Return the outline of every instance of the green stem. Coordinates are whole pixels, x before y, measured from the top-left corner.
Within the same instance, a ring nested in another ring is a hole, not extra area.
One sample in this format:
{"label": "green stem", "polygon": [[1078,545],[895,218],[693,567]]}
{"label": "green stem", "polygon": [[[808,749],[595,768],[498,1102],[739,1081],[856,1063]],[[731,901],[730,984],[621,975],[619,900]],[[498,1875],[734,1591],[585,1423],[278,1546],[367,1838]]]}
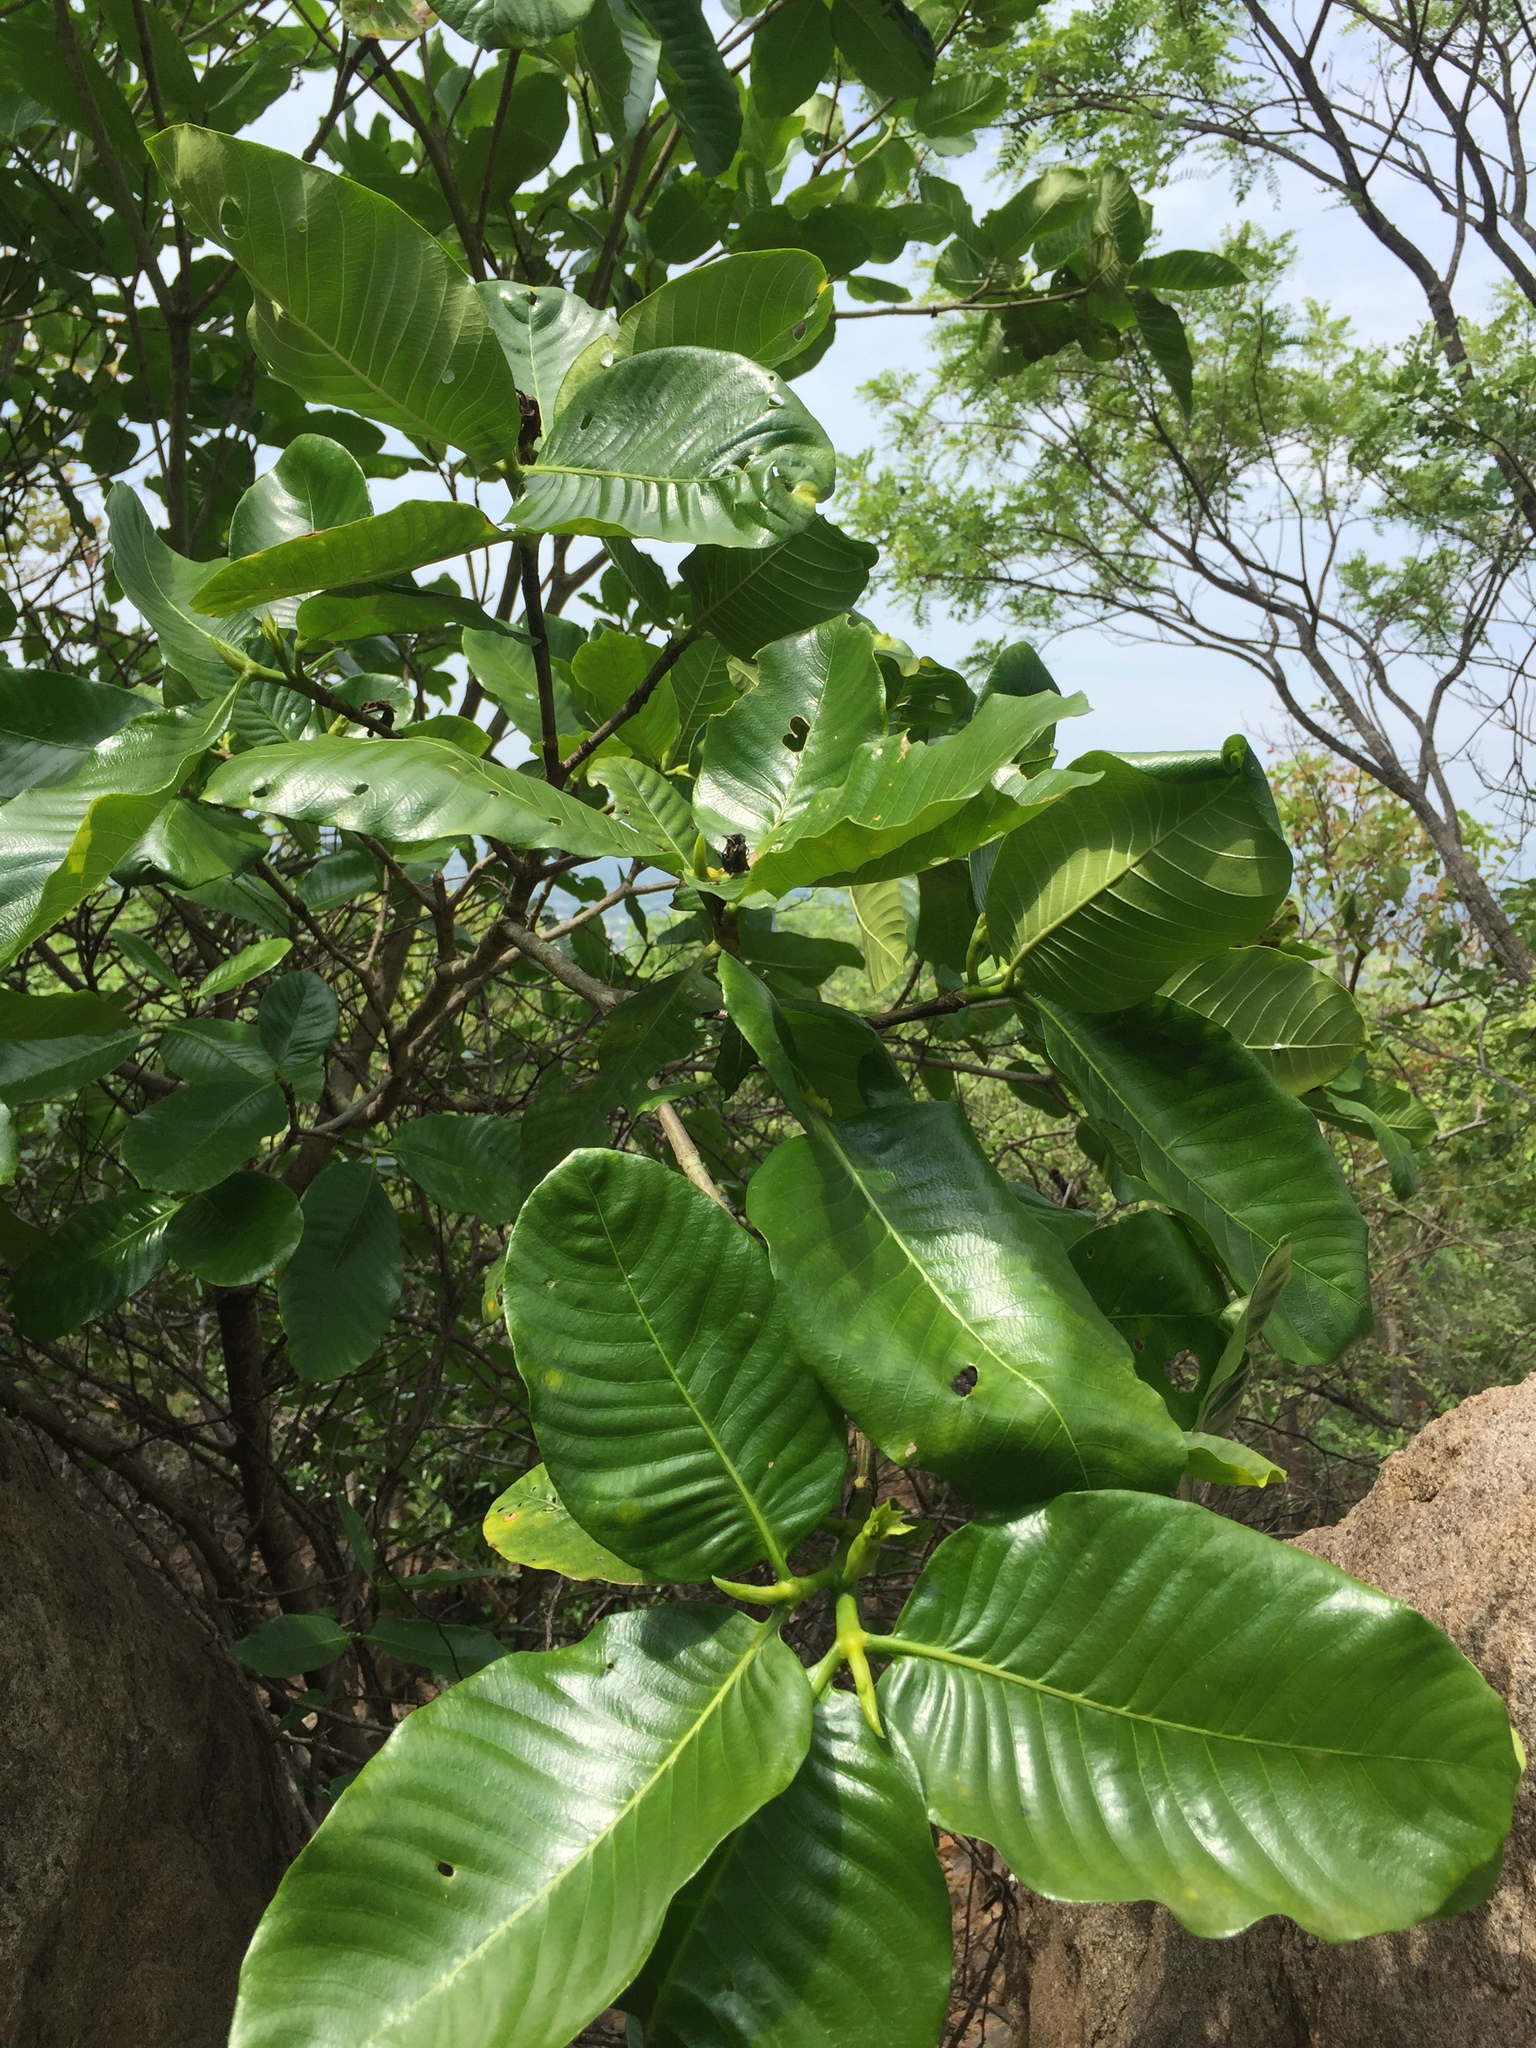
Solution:
{"label": "green stem", "polygon": [[865,1651],[865,1644],[869,1640],[863,1628],[856,1597],[852,1592],[839,1594],[837,1605],[837,1646],[848,1663],[854,1677],[855,1691],[867,1723],[876,1736],[883,1739],[884,1733],[879,1714],[874,1681]]}

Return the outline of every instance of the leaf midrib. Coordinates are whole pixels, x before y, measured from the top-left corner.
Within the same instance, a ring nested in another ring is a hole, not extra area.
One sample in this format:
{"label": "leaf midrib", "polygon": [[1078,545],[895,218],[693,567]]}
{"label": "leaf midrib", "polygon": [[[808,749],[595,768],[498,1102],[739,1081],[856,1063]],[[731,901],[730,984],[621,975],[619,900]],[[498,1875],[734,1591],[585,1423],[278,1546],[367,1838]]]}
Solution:
{"label": "leaf midrib", "polygon": [[439,1995],[512,1927],[569,1879],[619,1828],[634,1809],[644,1801],[710,1721],[769,1640],[777,1634],[778,1620],[771,1618],[761,1624],[739,1659],[719,1683],[705,1708],[658,1762],[653,1770],[605,1826],[586,1843],[580,1855],[560,1867],[539,1890],[531,1893],[412,2003],[390,2014],[359,2048],[376,2048],[387,2039],[387,2033]]}
{"label": "leaf midrib", "polygon": [[838,1157],[874,1215],[878,1217],[892,1242],[896,1244],[924,1285],[946,1308],[961,1328],[975,1337],[977,1346],[1005,1372],[1030,1389],[1043,1401],[1062,1429],[1085,1486],[1091,1484],[1087,1468],[1068,1420],[1054,1400],[1039,1382],[1000,1354],[975,1331],[973,1323],[959,1308],[920,1260],[906,1238],[891,1221],[858,1171],[845,1149],[837,1142],[834,1125],[826,1125],[822,1134]]}
{"label": "leaf midrib", "polygon": [[1209,1743],[1229,1742],[1288,1755],[1304,1754],[1339,1758],[1362,1763],[1380,1762],[1433,1766],[1439,1768],[1474,1770],[1485,1768],[1468,1762],[1456,1763],[1441,1757],[1345,1749],[1318,1743],[1287,1743],[1278,1739],[1205,1728],[1096,1699],[1092,1695],[1074,1692],[947,1647],[893,1634],[889,1636],[865,1635],[865,1650],[876,1655],[909,1656],[950,1665],[1005,1684],[1011,1684],[1078,1709],[1104,1714],[1158,1730],[1192,1736]]}

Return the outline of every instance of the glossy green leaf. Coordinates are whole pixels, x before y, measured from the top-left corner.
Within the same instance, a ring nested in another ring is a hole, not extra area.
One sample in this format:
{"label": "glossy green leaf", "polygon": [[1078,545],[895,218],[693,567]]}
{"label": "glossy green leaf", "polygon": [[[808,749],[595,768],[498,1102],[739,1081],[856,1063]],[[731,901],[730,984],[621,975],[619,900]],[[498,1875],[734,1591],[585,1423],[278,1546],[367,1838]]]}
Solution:
{"label": "glossy green leaf", "polygon": [[1291,861],[1265,778],[1246,741],[1235,737],[1219,753],[1127,757],[1088,753],[1072,765],[1098,778],[1006,839],[987,888],[988,929],[997,957],[1015,963],[1024,988],[1082,1010],[1118,1009],[1137,1001],[1201,958],[1255,936],[1269,920],[1290,885]]}
{"label": "glossy green leaf", "polygon": [[68,782],[51,789],[29,791],[0,807],[0,965],[7,963],[101,885],[136,844],[177,789],[187,771],[224,728],[236,693],[231,689],[219,702],[194,711],[148,713],[101,743],[86,766]]}
{"label": "glossy green leaf", "polygon": [[299,1241],[302,1223],[298,1200],[282,1182],[261,1173],[239,1172],[196,1195],[182,1206],[167,1228],[164,1251],[174,1263],[209,1284],[224,1287],[246,1286],[263,1278],[287,1260]]}
{"label": "glossy green leaf", "polygon": [[831,312],[832,292],[818,258],[801,249],[736,253],[673,278],[629,310],[619,324],[619,349],[629,354],[671,346],[699,347],[739,354],[773,370],[819,335]]}
{"label": "glossy green leaf", "polygon": [[832,29],[837,48],[856,78],[879,100],[903,99],[923,93],[932,81],[936,58],[933,40],[922,20],[899,0],[832,0]]}
{"label": "glossy green leaf", "polygon": [[626,0],[597,0],[576,33],[583,65],[596,88],[603,121],[609,134],[617,141],[632,142],[647,119],[657,82],[661,45],[659,37]]}
{"label": "glossy green leaf", "polygon": [[1226,1438],[1192,1430],[1187,1436],[1188,1458],[1186,1473],[1190,1479],[1210,1483],[1261,1488],[1273,1483],[1284,1483],[1287,1476],[1285,1470],[1251,1447]]}
{"label": "glossy green leaf", "polygon": [[737,86],[722,56],[700,0],[635,0],[636,9],[661,41],[663,81],[669,104],[688,140],[701,174],[714,178],[729,169],[741,138],[742,114]]}
{"label": "glossy green leaf", "polygon": [[506,356],[519,391],[537,403],[542,431],[547,433],[556,416],[561,388],[573,363],[595,342],[604,337],[616,345],[617,324],[611,312],[594,307],[577,295],[554,286],[534,286],[495,279],[477,286],[494,332]]}
{"label": "glossy green leaf", "polygon": [[762,1251],[724,1212],[678,1173],[630,1154],[582,1150],[546,1178],[525,1203],[511,1240],[506,1281],[507,1320],[545,1465],[567,1508],[594,1539],[658,1576],[692,1581],[739,1571],[765,1557],[781,1567],[789,1548],[834,1506],[846,1461],[840,1432],[819,1387],[794,1350]]}
{"label": "glossy green leaf", "polygon": [[691,806],[673,781],[646,762],[620,757],[604,759],[593,771],[611,793],[618,817],[648,838],[654,846],[666,848],[651,857],[667,870],[684,877],[691,874],[698,833]]}
{"label": "glossy green leaf", "polygon": [[1352,996],[1338,981],[1297,957],[1266,946],[1248,946],[1210,957],[1164,985],[1160,993],[1213,1020],[1250,1049],[1288,1092],[1299,1096],[1341,1075],[1365,1046],[1366,1023]]}
{"label": "glossy green leaf", "polygon": [[230,2047],[415,2048],[432,2039],[463,2048],[561,2048],[625,1986],[653,1944],[670,1898],[728,1833],[791,1781],[808,1747],[812,1704],[802,1669],[774,1633],[718,1606],[683,1604],[611,1616],[580,1644],[553,1652],[509,1655],[410,1715],[356,1780],[287,1873],[246,1958]]}
{"label": "glossy green leaf", "polygon": [[303,640],[340,645],[379,635],[435,632],[454,624],[501,636],[510,634],[472,600],[441,591],[382,585],[322,593],[306,599],[298,606],[294,621]]}
{"label": "glossy green leaf", "polygon": [[302,1198],[303,1234],[281,1277],[278,1302],[287,1338],[287,1357],[301,1380],[311,1382],[330,1380],[367,1360],[380,1344],[397,1305],[403,1280],[398,1220],[371,1167],[358,1161],[341,1161],[326,1168],[312,1183]]}
{"label": "glossy green leaf", "polygon": [[120,881],[170,881],[181,889],[192,888],[243,871],[268,856],[271,849],[266,833],[252,819],[177,797],[165,807],[133,849],[112,871]]}
{"label": "glossy green leaf", "polygon": [[1173,250],[1159,253],[1136,262],[1128,273],[1129,283],[1156,291],[1199,291],[1240,286],[1248,281],[1246,274],[1229,259],[1207,251]]}
{"label": "glossy green leaf", "polygon": [[1159,299],[1150,290],[1135,288],[1129,294],[1138,332],[1148,354],[1167,382],[1185,422],[1192,416],[1194,363],[1188,337],[1182,318],[1174,307]]}
{"label": "glossy green leaf", "polygon": [[256,808],[277,816],[326,824],[396,843],[487,835],[520,847],[548,845],[588,857],[644,858],[650,849],[649,838],[536,779],[475,759],[450,743],[429,739],[363,740],[337,736],[297,744],[267,747],[233,757],[210,777],[204,793],[211,801]]}
{"label": "glossy green leaf", "polygon": [[282,542],[225,564],[195,592],[195,607],[211,616],[252,610],[276,600],[342,584],[368,582],[502,541],[506,536],[474,505],[445,501],[413,500],[380,514]]}
{"label": "glossy green leaf", "polygon": [[865,967],[872,990],[878,998],[901,983],[907,975],[910,950],[907,913],[899,881],[893,879],[851,888],[850,894],[861,937]]}
{"label": "glossy green leaf", "polygon": [[130,1122],[121,1141],[122,1162],[143,1187],[191,1193],[211,1188],[247,1162],[266,1139],[287,1126],[289,1112],[281,1089],[252,1075],[240,1079],[189,1083],[153,1103]]}
{"label": "glossy green leaf", "polygon": [[772,912],[751,910],[739,913],[740,957],[780,986],[787,980],[803,990],[814,990],[840,968],[863,968],[864,956],[856,946],[837,940],[814,937],[796,930],[775,928]]}
{"label": "glossy green leaf", "polygon": [[621,2002],[643,2018],[649,2048],[932,2048],[940,2033],[950,1991],[950,1904],[920,1795],[904,1764],[869,1732],[853,1696],[832,1690],[816,1704],[811,1749],[793,1784],[730,1837],[674,1901],[646,1968]]}
{"label": "glossy green leaf", "polygon": [[143,1031],[113,1000],[86,992],[45,996],[0,990],[0,1103],[16,1106],[35,1101],[60,1100],[108,1072],[134,1053]]}
{"label": "glossy green leaf", "polygon": [[834,54],[830,15],[822,0],[792,0],[769,13],[753,34],[750,77],[753,100],[760,115],[779,120],[796,112],[833,70]]}
{"label": "glossy green leaf", "polygon": [[938,139],[955,138],[972,135],[977,129],[991,125],[1007,103],[1007,82],[982,72],[954,72],[927,89],[919,96],[912,115],[912,126],[922,136]]}
{"label": "glossy green leaf", "polygon": [[1280,1240],[1292,1239],[1295,1270],[1269,1325],[1270,1339],[1287,1359],[1326,1364],[1371,1325],[1365,1224],[1348,1192],[1333,1153],[1307,1110],[1283,1090],[1256,1058],[1218,1026],[1162,998],[1113,1015],[1090,1015],[1039,1005],[1050,1062],[1096,1118],[1127,1132],[1156,1195],[1198,1226],[1238,1285],[1249,1290]]}
{"label": "glossy green leaf", "polygon": [[160,1055],[168,1071],[194,1083],[230,1082],[238,1084],[251,1077],[264,1082],[274,1080],[276,1069],[261,1042],[257,1026],[245,1022],[218,1018],[173,1019],[164,1030]]}
{"label": "glossy green leaf", "polygon": [[409,1616],[382,1615],[365,1639],[372,1648],[403,1662],[425,1665],[436,1677],[448,1683],[458,1682],[506,1655],[505,1646],[488,1630]]}
{"label": "glossy green leaf", "polygon": [[248,1668],[267,1678],[290,1678],[325,1669],[345,1651],[352,1639],[331,1614],[301,1613],[275,1616],[230,1645],[232,1653]]}
{"label": "glossy green leaf", "polygon": [[577,27],[592,7],[592,0],[448,0],[435,10],[441,19],[460,34],[485,49],[518,48],[551,40]]}
{"label": "glossy green leaf", "polygon": [[283,937],[273,936],[247,946],[209,972],[198,985],[197,999],[205,1001],[245,985],[273,968],[292,950],[292,941]]}
{"label": "glossy green leaf", "polygon": [[520,527],[544,532],[605,534],[758,549],[799,530],[833,488],[836,461],[823,431],[779,377],[746,359],[707,349],[659,348],[617,362],[587,384],[545,437],[536,463],[525,469],[511,515]]}
{"label": "glossy green leaf", "polygon": [[[1203,1387],[1226,1349],[1229,1332],[1221,1317],[1229,1299],[1219,1271],[1177,1219],[1157,1209],[1142,1209],[1084,1234],[1071,1248],[1071,1260],[1097,1306],[1131,1346],[1137,1374],[1160,1394],[1182,1429],[1193,1429],[1200,1411]],[[1192,1357],[1196,1369],[1173,1381],[1166,1369],[1181,1353]]]}
{"label": "glossy green leaf", "polygon": [[258,554],[298,537],[367,520],[373,514],[366,478],[355,458],[341,445],[325,436],[305,433],[288,443],[273,468],[244,493],[231,516],[228,552],[233,559]]}
{"label": "glossy green leaf", "polygon": [[152,138],[150,150],[178,208],[195,233],[230,251],[256,290],[250,325],[252,345],[271,373],[314,403],[356,411],[431,443],[457,446],[478,463],[493,464],[515,452],[519,420],[515,384],[475,287],[436,241],[387,198],[277,150],[196,127],[179,126]]}
{"label": "glossy green leaf", "polygon": [[127,596],[156,634],[164,661],[206,699],[226,695],[232,681],[231,669],[213,645],[214,637],[243,646],[257,627],[253,615],[227,617],[217,624],[194,608],[192,597],[209,579],[210,563],[185,559],[171,550],[151,524],[136,491],[122,482],[109,492],[107,507],[113,571]]}
{"label": "glossy green leaf", "polygon": [[1334,1942],[1404,1927],[1437,1911],[1500,1851],[1519,1771],[1504,1708],[1471,1664],[1427,1620],[1321,1561],[1191,1504],[1123,1494],[1071,1495],[1007,1527],[960,1530],[930,1560],[894,1631],[920,1653],[898,1658],[880,1685],[882,1713],[916,1764],[937,1824],[992,1841],[1031,1890],[1063,1899],[1157,1899],[1199,1935],[1225,1936],[1272,1912]]}
{"label": "glossy green leaf", "polygon": [[391,1147],[400,1166],[431,1200],[453,1213],[474,1215],[492,1226],[507,1224],[516,1215],[521,1199],[519,1126],[503,1116],[444,1114],[416,1117],[398,1128]]}
{"label": "glossy green leaf", "polygon": [[311,1087],[318,1096],[323,1058],[339,1028],[339,1013],[335,996],[325,981],[315,972],[306,970],[278,976],[263,992],[258,1011],[258,1028],[262,1045],[280,1076],[301,1088]]}
{"label": "glossy green leaf", "polygon": [[176,1205],[159,1194],[111,1196],[78,1209],[18,1264],[10,1289],[10,1306],[22,1333],[38,1342],[50,1342],[111,1311],[148,1283],[166,1260],[165,1232]]}
{"label": "glossy green leaf", "polygon": [[845,783],[860,746],[884,734],[884,695],[870,628],[845,616],[762,649],[758,684],[709,725],[693,807],[701,828],[719,844],[732,834],[743,835],[751,851],[794,822],[818,794]]}
{"label": "glossy green leaf", "polygon": [[[647,678],[661,650],[635,634],[602,630],[576,649],[570,664],[573,695],[584,713],[583,723],[592,729],[618,713]],[[659,767],[678,733],[679,719],[669,677],[664,676],[640,711],[625,721],[610,744],[622,748]]]}
{"label": "glossy green leaf", "polygon": [[26,791],[67,781],[88,761],[96,746],[130,721],[154,708],[152,704],[124,689],[93,683],[82,677],[45,671],[0,668],[0,802]]}
{"label": "glossy green leaf", "polygon": [[[1068,1487],[1131,1483],[1170,1490],[1184,1464],[1180,1436],[1155,1394],[1135,1378],[1128,1348],[1094,1307],[1059,1243],[1005,1187],[954,1104],[893,1100],[832,1122],[811,1111],[808,1135],[782,1144],[751,1180],[747,1214],[767,1240],[795,1339],[831,1393],[889,1457],[948,1476],[977,1508],[1012,1508]],[[749,1002],[744,972],[733,962],[721,972],[732,1016],[798,1114],[805,1115],[809,1098],[794,1076],[780,1021]]]}
{"label": "glossy green leaf", "polygon": [[[513,638],[480,630],[466,630],[462,636],[462,649],[471,671],[488,697],[508,713],[513,724],[537,745],[543,735],[533,648]],[[569,664],[556,658],[551,662],[557,734],[574,738],[586,729],[572,689]]]}
{"label": "glossy green leaf", "polygon": [[697,1019],[701,1011],[716,1007],[716,994],[698,962],[683,971],[651,982],[608,1012],[597,1044],[598,1084],[608,1102],[624,1101],[633,1108],[657,1069],[692,1054],[698,1039]]}
{"label": "glossy green leaf", "polygon": [[908,874],[967,853],[1004,832],[1009,834],[1050,805],[1084,786],[1079,772],[1047,769],[1026,779],[1005,771],[1046,720],[1083,707],[1079,698],[1047,711],[1029,700],[994,698],[959,732],[932,744],[909,741],[904,734],[889,735],[860,747],[843,784],[817,792],[800,812],[761,844],[747,876],[721,892],[741,894],[762,890],[775,895],[817,883],[869,883]]}
{"label": "glossy green leaf", "polygon": [[590,1537],[563,1506],[543,1464],[531,1469],[499,1496],[485,1516],[482,1530],[487,1544],[508,1562],[536,1569],[558,1571],[567,1578],[633,1585],[647,1581],[648,1574],[624,1561]]}
{"label": "glossy green leaf", "polygon": [[691,624],[710,633],[729,652],[747,660],[772,641],[795,635],[849,611],[863,593],[879,552],[874,545],[852,537],[818,516],[778,545],[755,551],[704,546],[684,557],[679,573],[689,595]]}

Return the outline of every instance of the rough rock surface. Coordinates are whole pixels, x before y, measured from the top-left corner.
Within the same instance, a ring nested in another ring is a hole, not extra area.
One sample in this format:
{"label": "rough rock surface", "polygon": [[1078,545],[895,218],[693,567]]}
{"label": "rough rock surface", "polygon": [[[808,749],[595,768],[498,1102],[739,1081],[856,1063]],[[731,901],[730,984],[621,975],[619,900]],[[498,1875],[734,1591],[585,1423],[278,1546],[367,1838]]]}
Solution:
{"label": "rough rock surface", "polygon": [[[1521,2048],[1536,2041],[1536,1776],[1524,1779],[1501,1883],[1486,1907],[1448,1922],[1341,1947],[1327,1945],[1278,1920],[1265,1921],[1229,1942],[1197,1941],[1157,1907],[1067,1907],[1024,1895],[1009,1972],[1015,2048]],[[1302,1546],[1413,1605],[1446,1630],[1504,1697],[1529,1755],[1536,1759],[1536,1381],[1485,1392],[1439,1419],[1386,1465],[1372,1492],[1340,1524],[1299,1537]]]}
{"label": "rough rock surface", "polygon": [[223,2048],[241,1953],[284,1864],[284,1836],[268,1747],[251,1700],[224,1654],[106,1526],[59,1485],[26,1435],[0,1423],[0,2048]]}

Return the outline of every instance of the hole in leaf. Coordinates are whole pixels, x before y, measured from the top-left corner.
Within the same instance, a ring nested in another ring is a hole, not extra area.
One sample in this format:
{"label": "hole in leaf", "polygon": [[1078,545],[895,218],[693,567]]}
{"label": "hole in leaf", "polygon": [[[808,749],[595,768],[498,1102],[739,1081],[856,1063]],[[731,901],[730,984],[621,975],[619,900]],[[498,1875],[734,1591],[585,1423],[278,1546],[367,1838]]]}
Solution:
{"label": "hole in leaf", "polygon": [[798,340],[804,338],[807,328],[807,322],[803,320],[795,323],[791,331],[793,338]]}
{"label": "hole in leaf", "polygon": [[245,223],[244,209],[234,197],[226,197],[221,203],[219,217],[221,230],[228,236],[237,236],[244,231]]}
{"label": "hole in leaf", "polygon": [[1164,1368],[1166,1375],[1172,1384],[1182,1390],[1191,1390],[1198,1381],[1200,1368],[1198,1360],[1190,1350],[1184,1349],[1175,1355]]}
{"label": "hole in leaf", "polygon": [[978,1369],[974,1366],[966,1366],[955,1374],[951,1382],[952,1391],[962,1398],[968,1396],[976,1386],[979,1376]]}
{"label": "hole in leaf", "polygon": [[353,796],[360,796],[368,792],[370,786],[365,782],[353,785],[352,792]]}
{"label": "hole in leaf", "polygon": [[437,1865],[438,1872],[445,1877],[450,1878],[455,1875],[455,1869],[451,1863],[444,1861],[439,1861]]}
{"label": "hole in leaf", "polygon": [[789,750],[797,753],[803,750],[809,735],[808,721],[802,716],[796,715],[791,718],[788,731],[782,735],[782,744]]}
{"label": "hole in leaf", "polygon": [[590,411],[583,416],[580,425],[580,430],[584,432],[588,430],[592,425],[594,416]]}

